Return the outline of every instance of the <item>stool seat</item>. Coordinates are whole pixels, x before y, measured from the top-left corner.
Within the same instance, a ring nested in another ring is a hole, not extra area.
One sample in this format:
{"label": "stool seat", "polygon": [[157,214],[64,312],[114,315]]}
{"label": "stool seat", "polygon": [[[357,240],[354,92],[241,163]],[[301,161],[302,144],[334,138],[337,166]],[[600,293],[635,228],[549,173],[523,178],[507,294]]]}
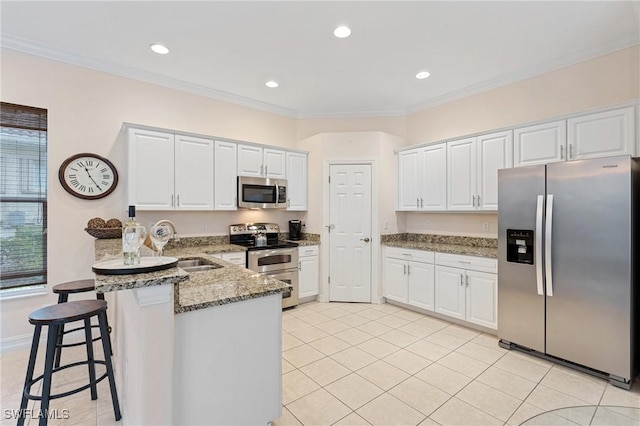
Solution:
{"label": "stool seat", "polygon": [[103,300],[79,300],[45,307],[35,311],[29,315],[29,322],[32,324],[44,325],[57,324],[62,324],[75,321],[96,315],[100,312],[107,310],[107,302]]}
{"label": "stool seat", "polygon": [[68,282],[56,285],[52,289],[53,293],[59,294],[62,293],[79,293],[91,291],[95,290],[95,279],[83,279],[85,280],[80,280]]}

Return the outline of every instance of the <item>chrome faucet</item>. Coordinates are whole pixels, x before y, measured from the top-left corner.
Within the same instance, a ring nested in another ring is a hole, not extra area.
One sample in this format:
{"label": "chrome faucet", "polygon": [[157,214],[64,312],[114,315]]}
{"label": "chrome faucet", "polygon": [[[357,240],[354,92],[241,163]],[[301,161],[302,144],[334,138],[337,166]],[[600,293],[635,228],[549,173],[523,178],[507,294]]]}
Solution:
{"label": "chrome faucet", "polygon": [[175,241],[179,241],[179,237],[177,233],[175,225],[169,220],[161,220],[157,222],[156,222],[154,226],[156,226],[162,224],[167,224],[171,226],[172,232],[172,236],[171,240]]}

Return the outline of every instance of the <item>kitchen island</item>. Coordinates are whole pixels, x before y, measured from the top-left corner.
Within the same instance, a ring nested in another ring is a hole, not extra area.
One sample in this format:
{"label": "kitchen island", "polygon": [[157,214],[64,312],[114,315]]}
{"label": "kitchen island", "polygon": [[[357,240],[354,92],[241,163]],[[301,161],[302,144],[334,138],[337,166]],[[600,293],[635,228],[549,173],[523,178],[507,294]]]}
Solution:
{"label": "kitchen island", "polygon": [[[288,285],[226,262],[213,256],[219,253],[245,250],[240,247],[227,244],[176,247],[165,250],[166,255],[181,258],[199,258],[221,266],[217,269],[188,273],[176,267],[162,271],[133,275],[96,275],[96,292],[115,292],[115,303],[109,313],[115,335],[114,353],[118,390],[121,396],[124,424],[243,424],[265,424],[281,415],[281,316],[282,292],[288,289]],[[105,260],[120,255],[120,240],[96,240],[96,260]],[[143,247],[143,256],[151,252]]]}

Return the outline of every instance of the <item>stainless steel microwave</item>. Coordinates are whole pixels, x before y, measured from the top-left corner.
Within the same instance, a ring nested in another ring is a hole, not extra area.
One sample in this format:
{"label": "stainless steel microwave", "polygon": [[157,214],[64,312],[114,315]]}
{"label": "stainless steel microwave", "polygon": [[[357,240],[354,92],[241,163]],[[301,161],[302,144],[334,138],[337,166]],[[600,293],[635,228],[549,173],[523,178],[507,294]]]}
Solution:
{"label": "stainless steel microwave", "polygon": [[260,178],[252,177],[238,176],[238,186],[237,191],[238,207],[243,208],[261,208],[265,209],[274,208],[286,208],[287,204],[287,179],[282,179]]}

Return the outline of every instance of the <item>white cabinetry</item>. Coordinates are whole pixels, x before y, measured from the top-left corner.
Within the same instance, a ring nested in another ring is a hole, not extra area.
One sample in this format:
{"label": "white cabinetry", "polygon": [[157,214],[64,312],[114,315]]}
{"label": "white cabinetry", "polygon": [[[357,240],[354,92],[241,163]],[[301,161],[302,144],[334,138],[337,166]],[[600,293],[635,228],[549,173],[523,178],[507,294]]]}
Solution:
{"label": "white cabinetry", "polygon": [[565,160],[566,128],[566,120],[519,128],[514,130],[514,167],[551,163]]}
{"label": "white cabinetry", "polygon": [[213,255],[213,257],[218,258],[238,266],[246,267],[246,251],[242,251],[240,252],[233,252],[221,253]]}
{"label": "white cabinetry", "polygon": [[307,154],[295,152],[286,152],[287,189],[287,210],[292,211],[307,211],[307,183],[308,181]]}
{"label": "white cabinetry", "polygon": [[237,210],[237,178],[236,174],[237,148],[236,144],[232,142],[220,141],[215,141],[215,151],[214,158],[215,162],[214,166],[215,174],[214,205],[216,210]]}
{"label": "white cabinetry", "polygon": [[513,156],[512,149],[513,144],[511,131],[506,131],[453,141],[447,143],[447,209],[452,210],[464,211],[475,210],[497,210],[497,194],[498,190],[497,169],[512,167]]}
{"label": "white cabinetry", "polygon": [[439,211],[446,210],[446,189],[447,185],[446,160],[446,144],[442,143],[398,153],[399,186],[398,199],[398,210],[421,211]]}
{"label": "white cabinetry", "polygon": [[252,145],[238,144],[237,151],[237,174],[243,176],[264,177],[286,179],[286,155],[285,151]]}
{"label": "white cabinetry", "polygon": [[629,107],[610,111],[573,118],[567,121],[567,144],[569,148],[568,159],[572,160],[626,154],[635,155],[635,137],[634,108]]}
{"label": "white cabinetry", "polygon": [[386,247],[385,251],[384,278],[384,295],[387,299],[409,304],[410,305],[433,311],[434,307],[434,253],[429,251],[414,250]]}
{"label": "white cabinetry", "polygon": [[493,329],[497,329],[497,260],[478,257],[437,253],[435,257],[435,311],[439,313]]}
{"label": "white cabinetry", "polygon": [[303,298],[317,295],[319,287],[319,275],[318,246],[301,246],[298,248],[299,254],[299,298]]}
{"label": "white cabinetry", "polygon": [[128,132],[128,205],[135,205],[138,210],[213,210],[213,140],[140,129],[130,128]]}

